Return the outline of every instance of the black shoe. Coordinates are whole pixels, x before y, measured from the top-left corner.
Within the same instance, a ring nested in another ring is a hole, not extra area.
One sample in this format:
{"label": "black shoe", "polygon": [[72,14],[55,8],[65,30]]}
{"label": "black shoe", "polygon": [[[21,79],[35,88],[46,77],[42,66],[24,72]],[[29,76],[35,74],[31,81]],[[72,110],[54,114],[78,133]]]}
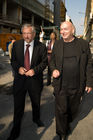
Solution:
{"label": "black shoe", "polygon": [[67,135],[70,135],[72,133],[71,130],[70,126],[68,126]]}
{"label": "black shoe", "polygon": [[38,121],[32,121],[37,124],[38,127],[43,127],[44,125],[42,121],[40,120],[36,120]]}
{"label": "black shoe", "polygon": [[60,140],[66,140],[66,135],[59,135]]}
{"label": "black shoe", "polygon": [[10,135],[7,140],[14,140],[19,137],[20,133],[19,129],[16,130],[13,128]]}

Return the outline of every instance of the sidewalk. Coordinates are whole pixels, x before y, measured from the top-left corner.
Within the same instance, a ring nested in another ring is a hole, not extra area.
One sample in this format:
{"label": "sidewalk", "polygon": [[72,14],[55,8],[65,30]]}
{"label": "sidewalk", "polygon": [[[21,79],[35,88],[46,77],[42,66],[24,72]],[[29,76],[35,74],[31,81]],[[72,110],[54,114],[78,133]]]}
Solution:
{"label": "sidewalk", "polygon": [[[45,126],[46,127],[38,128],[36,124],[32,122],[32,110],[29,97],[27,94],[26,98],[25,111],[22,124],[20,137],[16,140],[58,140],[58,137],[56,136],[55,121],[55,106],[54,102],[55,98],[52,93],[54,91],[53,90],[52,86],[46,86],[46,72],[45,70],[44,77],[44,85],[45,85],[42,93],[41,104],[41,120],[44,122]],[[11,127],[12,129],[13,110],[13,97],[11,93],[12,91],[12,85],[13,79],[11,69],[11,67],[9,63],[9,59],[8,56],[0,56],[0,64],[3,64],[1,68],[0,66],[0,140],[6,140],[10,133]],[[71,125],[72,133],[68,138],[68,140],[93,140],[93,97],[93,93],[92,93],[84,96],[83,100],[80,106],[80,112],[78,116],[75,120]]]}

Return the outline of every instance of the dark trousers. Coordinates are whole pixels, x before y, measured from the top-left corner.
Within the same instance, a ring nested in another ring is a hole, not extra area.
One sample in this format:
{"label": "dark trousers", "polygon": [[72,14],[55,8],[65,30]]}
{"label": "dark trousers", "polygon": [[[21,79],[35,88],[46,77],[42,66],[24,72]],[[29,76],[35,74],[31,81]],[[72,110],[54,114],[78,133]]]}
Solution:
{"label": "dark trousers", "polygon": [[49,66],[48,66],[47,79],[47,84],[51,84],[51,72]]}
{"label": "dark trousers", "polygon": [[28,90],[23,87],[21,90],[19,87],[19,90],[16,90],[16,86],[14,89],[14,128],[18,128],[16,129],[20,128],[22,118],[24,113],[25,103],[25,98],[27,91],[29,95],[31,100],[32,106],[32,111],[33,121],[38,121],[36,120],[40,119],[40,102],[41,92],[38,92],[38,90],[33,88],[31,90],[31,86],[29,89],[28,87]]}
{"label": "dark trousers", "polygon": [[57,94],[55,99],[56,105],[55,103],[56,107],[56,133],[59,134],[67,134],[69,126],[69,123],[72,122],[76,115],[78,111],[78,109],[80,102],[80,96],[81,98],[80,94],[77,89],[70,89],[68,90],[62,90],[58,93],[60,94]]}

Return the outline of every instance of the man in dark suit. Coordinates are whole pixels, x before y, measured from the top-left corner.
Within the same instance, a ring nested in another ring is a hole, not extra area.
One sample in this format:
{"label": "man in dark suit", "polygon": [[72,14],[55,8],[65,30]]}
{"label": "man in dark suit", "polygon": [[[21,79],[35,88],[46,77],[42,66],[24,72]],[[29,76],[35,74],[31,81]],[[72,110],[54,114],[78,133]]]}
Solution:
{"label": "man in dark suit", "polygon": [[32,103],[32,110],[33,122],[37,124],[38,127],[43,126],[44,126],[43,122],[40,119],[40,101],[41,93],[43,86],[43,71],[46,67],[47,63],[47,50],[44,44],[43,44],[38,41],[34,40],[36,34],[35,27],[29,24],[24,24],[22,27],[22,33],[23,39],[15,42],[13,45],[12,55],[11,62],[13,69],[15,72],[14,82],[13,86],[14,104],[14,114],[13,127],[10,135],[8,139],[9,140],[14,140],[19,136],[20,132],[20,128],[23,114],[24,114],[25,100],[26,93],[28,92],[29,95]]}
{"label": "man in dark suit", "polygon": [[60,29],[60,33],[62,37],[60,40],[55,42],[50,63],[50,68],[52,72],[52,75],[54,79],[53,83],[54,89],[55,98],[56,106],[56,132],[59,136],[60,140],[65,140],[70,131],[70,122],[72,122],[75,117],[77,113],[81,97],[85,90],[86,90],[88,94],[92,89],[91,87],[93,86],[92,79],[92,62],[91,55],[88,42],[82,39],[80,39],[74,36],[75,29],[73,24],[71,22],[67,21],[61,23]]}

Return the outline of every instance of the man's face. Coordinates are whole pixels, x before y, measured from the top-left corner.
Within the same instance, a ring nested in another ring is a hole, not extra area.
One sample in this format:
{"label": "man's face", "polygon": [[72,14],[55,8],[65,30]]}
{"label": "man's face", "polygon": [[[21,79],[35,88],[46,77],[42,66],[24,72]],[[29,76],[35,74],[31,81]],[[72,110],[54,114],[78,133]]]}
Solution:
{"label": "man's face", "polygon": [[28,43],[30,43],[33,39],[34,41],[35,36],[35,32],[32,31],[32,27],[24,27],[22,31],[22,35],[24,40]]}
{"label": "man's face", "polygon": [[65,22],[61,24],[60,29],[60,33],[63,38],[63,40],[69,40],[67,41],[71,40],[72,37],[73,39],[73,31],[74,33],[73,29],[74,30],[71,23],[67,22]]}

